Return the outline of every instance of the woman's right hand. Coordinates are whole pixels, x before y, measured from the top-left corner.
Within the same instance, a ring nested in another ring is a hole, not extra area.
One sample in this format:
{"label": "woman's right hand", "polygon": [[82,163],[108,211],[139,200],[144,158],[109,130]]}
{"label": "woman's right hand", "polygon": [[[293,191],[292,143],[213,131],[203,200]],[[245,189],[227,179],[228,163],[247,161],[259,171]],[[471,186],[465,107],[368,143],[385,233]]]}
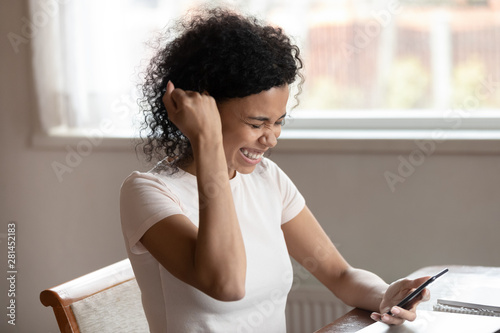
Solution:
{"label": "woman's right hand", "polygon": [[193,91],[186,91],[179,88],[175,88],[173,83],[169,80],[166,91],[162,99],[167,111],[168,117],[189,140],[192,144],[196,142],[200,139],[214,139],[222,141],[222,131],[220,115],[214,98],[205,93],[201,94]]}

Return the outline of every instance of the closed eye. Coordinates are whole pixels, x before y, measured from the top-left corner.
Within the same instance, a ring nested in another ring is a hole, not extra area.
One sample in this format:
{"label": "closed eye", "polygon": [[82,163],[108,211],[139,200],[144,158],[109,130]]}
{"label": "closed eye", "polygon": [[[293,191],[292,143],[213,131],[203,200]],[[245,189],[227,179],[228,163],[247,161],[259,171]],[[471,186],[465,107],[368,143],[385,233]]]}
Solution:
{"label": "closed eye", "polygon": [[[248,119],[256,121],[261,121],[264,123],[258,124],[253,124],[249,122],[245,121],[248,125],[255,129],[259,129],[263,127],[266,123],[269,123],[270,125],[270,119],[267,117],[248,117]],[[285,118],[287,114],[285,112],[274,124],[274,125],[279,126],[283,126],[285,123]]]}
{"label": "closed eye", "polygon": [[[264,125],[265,124],[255,125],[257,124],[252,124],[248,123],[249,126],[251,126],[251,128],[255,129],[259,129],[263,127]],[[285,121],[283,120],[281,120],[277,122],[276,121],[275,125],[280,126],[281,126],[285,125]]]}

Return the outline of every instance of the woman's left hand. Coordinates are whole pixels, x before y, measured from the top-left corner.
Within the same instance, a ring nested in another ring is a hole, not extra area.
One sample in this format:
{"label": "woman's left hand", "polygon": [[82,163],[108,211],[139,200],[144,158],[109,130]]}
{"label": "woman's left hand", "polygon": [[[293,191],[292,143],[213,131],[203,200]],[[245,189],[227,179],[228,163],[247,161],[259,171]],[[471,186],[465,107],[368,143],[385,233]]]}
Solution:
{"label": "woman's left hand", "polygon": [[[404,279],[399,280],[392,283],[387,290],[380,305],[380,313],[375,312],[371,314],[371,318],[374,320],[383,322],[390,325],[401,325],[405,320],[414,321],[416,317],[416,309],[419,304],[424,301],[428,301],[430,298],[430,293],[428,289],[424,289],[415,299],[411,301],[407,309],[395,306],[397,304],[410,293],[431,277],[423,277],[414,280]],[[388,314],[389,310],[391,311],[392,315]]]}

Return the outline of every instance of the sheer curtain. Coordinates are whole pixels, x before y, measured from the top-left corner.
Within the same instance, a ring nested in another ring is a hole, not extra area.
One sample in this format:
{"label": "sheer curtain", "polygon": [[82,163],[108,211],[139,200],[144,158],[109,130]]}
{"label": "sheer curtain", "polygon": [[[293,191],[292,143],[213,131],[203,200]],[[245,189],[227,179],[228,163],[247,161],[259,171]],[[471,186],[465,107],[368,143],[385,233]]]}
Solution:
{"label": "sheer curtain", "polygon": [[138,0],[88,0],[84,1],[62,0],[30,0],[30,16],[36,30],[32,42],[35,84],[39,108],[41,130],[47,134],[83,134],[91,130],[101,130],[103,135],[124,136],[133,135],[133,119],[137,114],[137,85],[141,68],[141,60],[147,57],[146,42],[172,18],[178,15],[181,8],[174,1]]}
{"label": "sheer curtain", "polygon": [[55,2],[44,2],[36,0],[30,0],[30,16],[33,22],[38,22],[38,29],[32,29],[33,36],[31,41],[32,49],[32,62],[33,66],[36,95],[38,103],[40,124],[42,131],[47,132],[51,129],[62,125],[66,123],[65,115],[64,88],[64,81],[62,67],[62,47],[60,37],[61,18],[59,14],[59,4]]}
{"label": "sheer curtain", "polygon": [[[141,72],[145,67],[150,56],[147,44],[174,19],[178,18],[193,6],[199,5],[203,1],[189,0],[178,1],[168,0],[87,0],[83,1],[69,0],[30,0],[30,17],[36,29],[32,42],[34,75],[39,108],[41,130],[47,135],[80,135],[97,130],[104,136],[132,136],[136,133],[138,120],[137,89]],[[255,14],[264,13],[261,18],[265,19],[265,13],[270,1],[254,0],[252,1],[227,1],[227,6]]]}

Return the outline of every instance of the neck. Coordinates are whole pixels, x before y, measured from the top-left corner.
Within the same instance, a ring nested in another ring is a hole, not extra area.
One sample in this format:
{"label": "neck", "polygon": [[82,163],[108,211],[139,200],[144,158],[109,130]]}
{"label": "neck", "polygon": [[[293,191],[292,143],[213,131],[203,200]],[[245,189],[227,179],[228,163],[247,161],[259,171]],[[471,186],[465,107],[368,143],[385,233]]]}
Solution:
{"label": "neck", "polygon": [[[184,171],[195,176],[196,176],[196,166],[195,162],[193,162],[188,165],[180,168]],[[230,170],[228,167],[228,174],[230,180],[236,176],[236,170]]]}

